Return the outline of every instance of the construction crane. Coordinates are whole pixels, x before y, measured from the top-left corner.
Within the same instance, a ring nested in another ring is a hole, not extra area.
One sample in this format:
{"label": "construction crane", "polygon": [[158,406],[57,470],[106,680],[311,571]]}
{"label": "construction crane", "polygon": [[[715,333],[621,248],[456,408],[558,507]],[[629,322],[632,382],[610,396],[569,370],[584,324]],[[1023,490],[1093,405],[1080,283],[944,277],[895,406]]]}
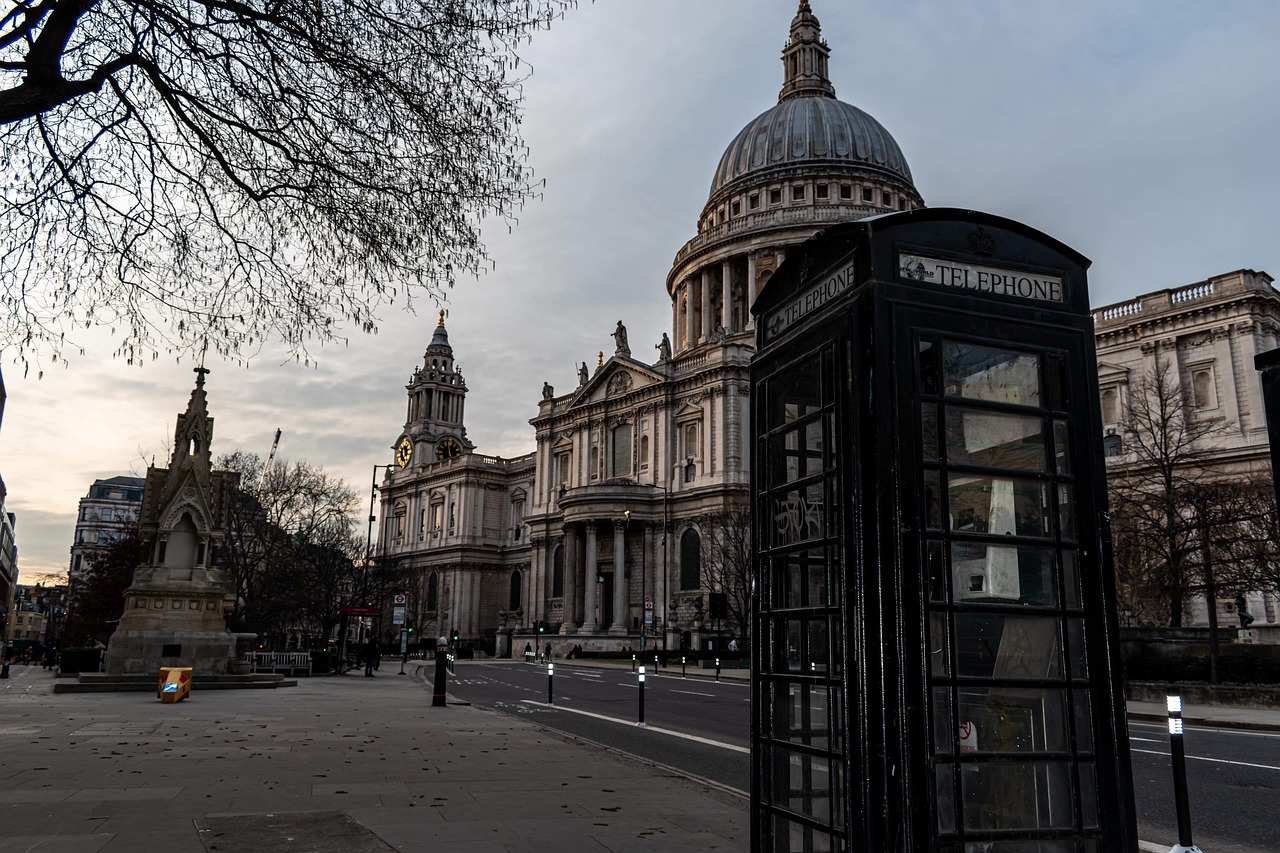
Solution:
{"label": "construction crane", "polygon": [[257,488],[255,492],[255,496],[259,496],[264,486],[267,475],[277,450],[282,433],[281,429],[278,428],[270,451],[263,468]]}

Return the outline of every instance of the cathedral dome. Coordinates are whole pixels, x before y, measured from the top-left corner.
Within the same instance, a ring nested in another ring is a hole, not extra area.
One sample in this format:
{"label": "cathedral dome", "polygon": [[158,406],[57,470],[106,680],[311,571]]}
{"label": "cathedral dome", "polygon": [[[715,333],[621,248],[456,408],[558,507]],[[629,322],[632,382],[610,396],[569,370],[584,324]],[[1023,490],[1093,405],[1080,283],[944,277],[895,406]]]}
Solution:
{"label": "cathedral dome", "polygon": [[794,169],[854,167],[875,172],[913,184],[911,173],[901,149],[886,129],[873,117],[856,107],[831,97],[807,96],[784,100],[751,121],[729,144],[715,172],[710,189],[711,197],[735,182],[752,183],[767,180]]}

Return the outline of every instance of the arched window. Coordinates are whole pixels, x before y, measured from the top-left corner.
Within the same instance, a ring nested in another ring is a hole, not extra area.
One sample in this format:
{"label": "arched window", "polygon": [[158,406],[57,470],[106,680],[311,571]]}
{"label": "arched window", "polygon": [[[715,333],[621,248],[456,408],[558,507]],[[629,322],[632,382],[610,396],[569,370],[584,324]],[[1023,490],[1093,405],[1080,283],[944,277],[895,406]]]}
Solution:
{"label": "arched window", "polygon": [[1217,407],[1213,392],[1213,379],[1212,372],[1206,368],[1195,371],[1192,375],[1192,394],[1195,407],[1201,409],[1208,409]]}
{"label": "arched window", "polygon": [[426,609],[429,613],[438,610],[438,574],[434,572],[429,575],[427,584]]}
{"label": "arched window", "polygon": [[552,597],[562,597],[564,594],[564,551],[563,546],[557,546],[554,551],[553,560]]}
{"label": "arched window", "polygon": [[700,554],[700,537],[696,530],[690,529],[685,531],[681,538],[680,545],[680,590],[695,590],[701,587]]}
{"label": "arched window", "polygon": [[521,573],[518,571],[513,571],[510,578],[510,585],[508,607],[507,609],[512,611],[520,609],[521,605],[521,592],[522,584]]}
{"label": "arched window", "polygon": [[1101,398],[1102,416],[1103,423],[1116,423],[1118,420],[1118,394],[1116,388],[1108,388],[1102,392]]}

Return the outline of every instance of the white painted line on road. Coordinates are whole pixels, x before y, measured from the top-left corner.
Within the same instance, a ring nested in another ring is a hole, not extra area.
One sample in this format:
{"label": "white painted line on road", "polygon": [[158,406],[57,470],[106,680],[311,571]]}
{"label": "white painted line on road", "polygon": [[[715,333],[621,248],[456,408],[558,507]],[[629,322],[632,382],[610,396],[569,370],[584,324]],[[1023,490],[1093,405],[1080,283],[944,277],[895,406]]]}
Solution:
{"label": "white painted line on road", "polygon": [[[1268,765],[1199,756],[1191,755],[1186,755],[1187,759],[1259,769],[1275,770],[1280,771],[1280,766]],[[1170,752],[1166,752],[1138,749],[1134,749],[1130,752],[1146,754],[1166,756],[1170,756]]]}
{"label": "white painted line on road", "polygon": [[1168,741],[1163,741],[1159,739],[1152,739],[1139,737],[1130,735],[1130,741],[1137,741],[1153,743],[1163,743]]}
{"label": "white painted line on road", "polygon": [[692,691],[674,689],[669,692],[690,695],[692,695],[715,698],[715,694]]}
{"label": "white painted line on road", "polygon": [[[750,754],[749,748],[717,741],[678,731],[647,725],[645,730],[663,734],[741,753]],[[567,708],[557,706],[558,710],[565,711],[605,721],[613,722],[631,726],[635,725],[634,721],[599,714],[579,709]],[[534,700],[521,700],[528,703],[537,704]]]}
{"label": "white painted line on road", "polygon": [[[1273,739],[1280,738],[1280,733],[1242,729],[1215,727],[1191,723],[1184,727],[1189,730],[1206,731],[1220,734]],[[1130,721],[1130,727],[1148,727],[1167,732],[1167,723],[1157,723],[1134,721]]]}

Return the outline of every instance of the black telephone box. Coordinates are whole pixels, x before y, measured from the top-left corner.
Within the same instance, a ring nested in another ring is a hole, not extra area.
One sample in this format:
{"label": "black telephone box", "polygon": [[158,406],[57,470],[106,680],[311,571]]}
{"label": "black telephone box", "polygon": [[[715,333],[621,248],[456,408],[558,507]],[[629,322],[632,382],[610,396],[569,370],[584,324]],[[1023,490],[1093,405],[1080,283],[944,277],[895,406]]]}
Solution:
{"label": "black telephone box", "polygon": [[881,853],[1128,853],[1137,847],[1103,467],[1094,339],[1083,255],[1021,223],[971,211],[936,209],[893,214],[829,228],[791,254],[753,305],[759,346],[753,366],[753,485],[757,555],[753,716],[753,849],[763,851],[875,851]]}

